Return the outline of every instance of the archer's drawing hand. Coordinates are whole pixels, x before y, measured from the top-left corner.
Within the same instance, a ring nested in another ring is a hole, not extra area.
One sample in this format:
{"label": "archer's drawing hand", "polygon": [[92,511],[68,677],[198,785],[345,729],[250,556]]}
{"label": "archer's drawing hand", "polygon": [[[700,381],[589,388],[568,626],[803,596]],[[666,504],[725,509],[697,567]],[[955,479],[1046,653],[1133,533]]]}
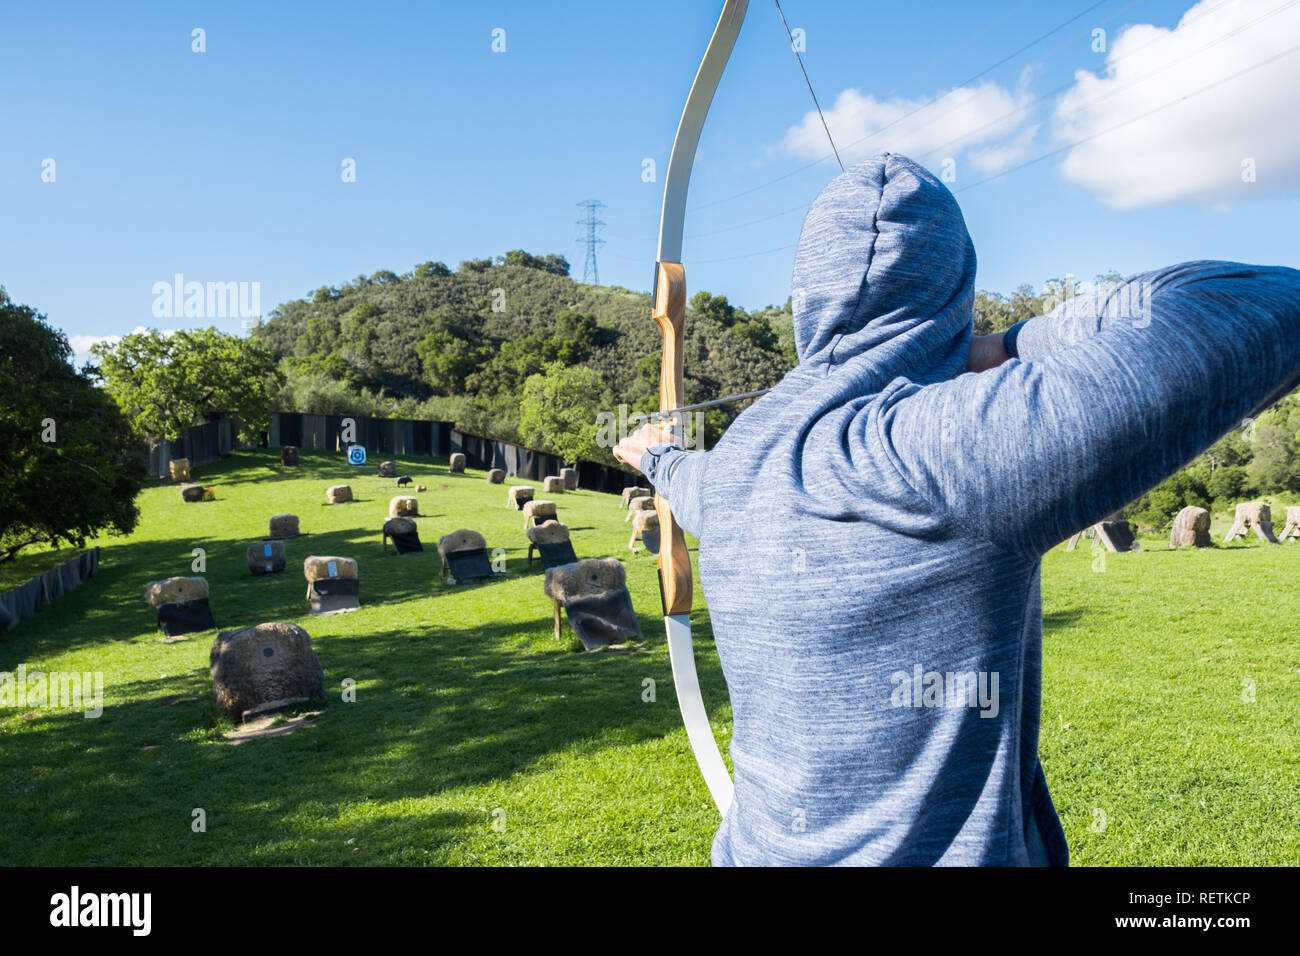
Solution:
{"label": "archer's drawing hand", "polygon": [[613,454],[616,459],[639,470],[641,458],[649,448],[664,444],[680,444],[679,440],[672,435],[667,428],[655,423],[647,423],[628,435],[614,447]]}
{"label": "archer's drawing hand", "polygon": [[970,348],[966,366],[968,371],[977,373],[994,368],[1006,362],[1009,358],[1005,350],[1003,342],[1003,333],[999,332],[991,335],[981,336],[972,336]]}

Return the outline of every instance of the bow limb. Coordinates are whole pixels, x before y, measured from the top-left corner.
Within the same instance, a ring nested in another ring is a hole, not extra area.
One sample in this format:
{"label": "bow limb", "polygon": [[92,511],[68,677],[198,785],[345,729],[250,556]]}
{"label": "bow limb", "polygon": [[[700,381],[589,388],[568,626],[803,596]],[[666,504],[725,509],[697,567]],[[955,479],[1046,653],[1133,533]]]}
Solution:
{"label": "bow limb", "polygon": [[[689,179],[704,120],[747,11],[748,0],[727,0],[693,83],[674,142],[665,184],[655,281],[653,317],[664,338],[660,382],[660,411],[671,410],[683,404],[683,354],[686,301],[686,288],[681,247]],[[724,817],[732,802],[733,784],[714,737],[698,684],[690,627],[693,584],[689,555],[681,527],[677,524],[666,499],[655,496],[661,542],[658,564],[667,638],[677,696],[690,743],[715,804]],[[669,431],[677,432],[681,422],[675,422]]]}
{"label": "bow limb", "polygon": [[[655,495],[655,503],[660,525],[659,578],[670,658],[679,706],[691,746],[707,786],[720,813],[725,816],[732,800],[733,784],[716,742],[703,701],[696,671],[690,624],[693,589],[692,569],[683,530],[676,521],[665,498]],[[671,409],[680,404],[683,379],[682,347],[684,338],[685,296],[684,273],[681,264],[660,262],[658,268],[654,318],[663,333],[660,399],[661,409]],[[675,421],[672,430],[680,426]]]}

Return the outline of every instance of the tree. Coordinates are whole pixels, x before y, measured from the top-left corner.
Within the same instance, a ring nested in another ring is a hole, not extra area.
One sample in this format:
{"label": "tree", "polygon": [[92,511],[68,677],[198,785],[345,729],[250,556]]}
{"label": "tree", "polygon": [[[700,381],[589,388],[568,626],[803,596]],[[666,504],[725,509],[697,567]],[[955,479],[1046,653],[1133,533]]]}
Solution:
{"label": "tree", "polygon": [[1010,316],[1010,307],[1006,300],[999,294],[977,290],[975,293],[973,311],[973,335],[988,335],[1005,330],[1014,324]]}
{"label": "tree", "polygon": [[1140,501],[1138,509],[1133,517],[1140,526],[1159,531],[1169,526],[1176,515],[1184,506],[1184,502],[1176,493],[1163,485],[1147,493]]}
{"label": "tree", "polygon": [[706,291],[699,291],[691,298],[690,305],[698,317],[711,319],[717,322],[725,328],[729,328],[739,317],[737,308],[731,305],[725,296],[715,296]]}
{"label": "tree", "polygon": [[570,265],[563,256],[551,254],[541,257],[530,254],[523,250],[511,250],[497,260],[499,264],[510,266],[521,266],[563,276],[569,276]]}
{"label": "tree", "polygon": [[599,332],[596,316],[569,310],[564,310],[556,314],[551,336],[552,342],[551,347],[556,351],[556,359],[570,365],[587,356],[596,345]]}
{"label": "tree", "polygon": [[544,271],[556,275],[568,277],[570,273],[570,264],[564,256],[556,254],[546,254],[542,259],[543,267]]}
{"label": "tree", "polygon": [[1027,283],[1019,285],[1008,301],[1009,310],[1008,315],[1011,324],[1043,314],[1044,298],[1035,294],[1033,286]]}
{"label": "tree", "polygon": [[1254,456],[1246,469],[1249,479],[1262,490],[1267,492],[1294,491],[1300,488],[1300,480],[1296,473],[1296,452],[1291,435],[1284,426],[1271,423],[1258,424],[1253,438]]}
{"label": "tree", "polygon": [[778,352],[779,338],[777,332],[765,319],[756,317],[736,322],[727,332],[763,352]]}
{"label": "tree", "polygon": [[549,366],[544,373],[530,376],[525,382],[519,412],[519,430],[527,444],[552,451],[571,463],[580,460],[612,460],[612,454],[597,443],[599,413],[609,405],[604,384],[598,373],[586,367],[567,368],[558,361]]}
{"label": "tree", "polygon": [[465,390],[468,377],[474,373],[491,357],[491,346],[481,341],[477,328],[479,321],[477,316],[448,305],[442,305],[420,318],[420,326],[427,331],[414,347],[424,379],[435,395],[450,396],[462,394]]}
{"label": "tree", "polygon": [[705,290],[695,294],[690,301],[691,308],[695,311],[697,320],[708,319],[717,323],[729,334],[764,352],[777,352],[779,348],[779,337],[766,315],[749,316],[744,310],[731,305],[725,296],[715,296]]}
{"label": "tree", "polygon": [[1043,312],[1049,312],[1062,303],[1077,296],[1081,288],[1081,283],[1071,277],[1064,278],[1054,278],[1047,280],[1044,286],[1041,308]]}
{"label": "tree", "polygon": [[445,278],[451,276],[452,272],[444,263],[436,261],[427,261],[416,266],[414,274],[418,277],[424,278],[429,277]]}
{"label": "tree", "polygon": [[1157,530],[1169,527],[1177,513],[1187,506],[1208,507],[1209,494],[1206,484],[1208,470],[1202,465],[1177,472],[1137,501],[1128,511],[1139,525]]}
{"label": "tree", "polygon": [[93,370],[127,416],[137,434],[150,440],[177,439],[186,428],[207,421],[220,412],[239,414],[248,435],[267,429],[274,396],[285,380],[273,356],[255,341],[209,329],[184,330],[165,337],[154,330],[128,335],[115,344],[101,343],[91,349],[100,364]]}
{"label": "tree", "polygon": [[147,472],[145,460],[126,420],[113,400],[69,364],[71,348],[64,334],[46,325],[45,317],[29,307],[14,303],[0,286],[0,423],[0,562],[12,559],[22,548],[40,542],[56,546],[64,541],[81,547],[86,539],[106,529],[125,534],[133,530],[138,517],[135,501]]}
{"label": "tree", "polygon": [[749,338],[755,345],[778,356],[784,371],[794,367],[798,360],[794,334],[792,307],[792,300],[789,296],[782,307],[770,305],[752,314],[750,318],[750,325],[761,321],[766,325],[767,333],[755,338]]}
{"label": "tree", "polygon": [[1214,471],[1207,482],[1207,491],[1211,498],[1226,503],[1246,495],[1249,491],[1250,483],[1245,467],[1238,465],[1220,465]]}
{"label": "tree", "polygon": [[1212,474],[1217,474],[1218,471],[1226,466],[1238,466],[1246,464],[1252,456],[1252,449],[1240,429],[1234,428],[1219,439],[1204,452],[1202,457],[1208,462]]}

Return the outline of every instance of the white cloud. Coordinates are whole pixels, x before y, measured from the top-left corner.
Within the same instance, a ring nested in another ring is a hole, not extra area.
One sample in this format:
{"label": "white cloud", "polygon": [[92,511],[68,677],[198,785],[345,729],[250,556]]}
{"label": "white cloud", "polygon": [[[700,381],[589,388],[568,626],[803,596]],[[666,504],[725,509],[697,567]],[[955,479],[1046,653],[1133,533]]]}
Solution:
{"label": "white cloud", "polygon": [[[73,365],[79,367],[92,358],[90,350],[95,344],[107,342],[114,344],[122,340],[122,335],[95,336],[91,335],[77,334],[69,337],[69,343],[73,351]],[[150,330],[143,325],[134,327],[129,334],[143,333]],[[160,333],[165,337],[173,335],[176,331],[172,329],[165,329]]]}
{"label": "white cloud", "polygon": [[1041,126],[1036,124],[1027,128],[1005,143],[971,152],[969,158],[973,165],[988,176],[1002,171],[1016,163],[1028,158],[1034,147],[1034,139]]}
{"label": "white cloud", "polygon": [[[1026,111],[1019,109],[1032,99],[1025,86],[1029,71],[1023,73],[1019,89],[1015,92],[990,81],[974,87],[962,87],[928,98],[879,100],[854,88],[841,92],[825,115],[830,131],[845,162],[855,162],[885,150],[903,154],[931,167],[970,148],[1005,138],[1024,123]],[[787,132],[782,145],[790,153],[809,158],[821,158],[829,152],[826,136],[815,109]]]}
{"label": "white cloud", "polygon": [[122,336],[115,335],[105,336],[94,336],[77,334],[69,337],[69,342],[75,354],[78,358],[78,365],[84,357],[89,357],[91,347],[102,342],[115,343],[121,340]]}
{"label": "white cloud", "polygon": [[[1215,208],[1250,197],[1258,190],[1296,189],[1300,184],[1300,125],[1295,122],[1295,97],[1300,88],[1300,50],[1232,80],[1227,77],[1293,48],[1300,37],[1300,5],[1276,0],[1205,0],[1190,9],[1173,31],[1145,24],[1129,28],[1112,43],[1102,75],[1078,71],[1075,84],[1058,102],[1054,117],[1054,137],[1063,144],[1097,136],[1069,150],[1061,167],[1064,177],[1085,187],[1111,207],[1130,208],[1178,199],[1193,199]],[[1243,164],[1251,160],[1257,168],[1257,182],[1243,183]],[[1174,102],[1220,80],[1227,81],[1181,102]],[[1128,120],[1136,120],[1111,132],[1102,132]]]}

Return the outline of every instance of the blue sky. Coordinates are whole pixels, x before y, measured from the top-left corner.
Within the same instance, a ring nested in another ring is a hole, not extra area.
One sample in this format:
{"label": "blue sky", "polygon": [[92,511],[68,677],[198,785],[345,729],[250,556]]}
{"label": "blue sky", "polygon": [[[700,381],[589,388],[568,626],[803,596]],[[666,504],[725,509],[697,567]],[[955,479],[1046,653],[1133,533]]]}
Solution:
{"label": "blue sky", "polygon": [[[686,93],[719,11],[720,0],[663,0],[655,4],[603,2],[7,4],[0,16],[0,284],[84,344],[142,326],[208,325],[238,332],[240,319],[158,319],[153,286],[181,272],[187,281],[259,283],[261,310],[380,268],[401,273],[430,258],[451,264],[516,248],[566,255],[582,278],[578,201],[604,201],[600,281],[645,290],[651,279],[662,181],[643,182],[643,160],[654,159],[662,175]],[[851,160],[890,147],[941,171],[946,160],[979,253],[979,286],[998,292],[1068,274],[1129,273],[1195,257],[1296,265],[1300,255],[1300,134],[1292,102],[1300,77],[1300,5],[1281,0],[1117,0],[878,3],[783,0],[791,26],[803,32],[806,65],[841,149]],[[693,177],[683,257],[691,290],[708,289],[748,308],[785,301],[802,212],[836,170],[772,0],[754,0],[706,126]],[[192,52],[194,28],[205,30],[206,52]],[[505,30],[505,52],[491,50],[495,28]],[[346,159],[356,162],[356,182],[341,181]]]}

